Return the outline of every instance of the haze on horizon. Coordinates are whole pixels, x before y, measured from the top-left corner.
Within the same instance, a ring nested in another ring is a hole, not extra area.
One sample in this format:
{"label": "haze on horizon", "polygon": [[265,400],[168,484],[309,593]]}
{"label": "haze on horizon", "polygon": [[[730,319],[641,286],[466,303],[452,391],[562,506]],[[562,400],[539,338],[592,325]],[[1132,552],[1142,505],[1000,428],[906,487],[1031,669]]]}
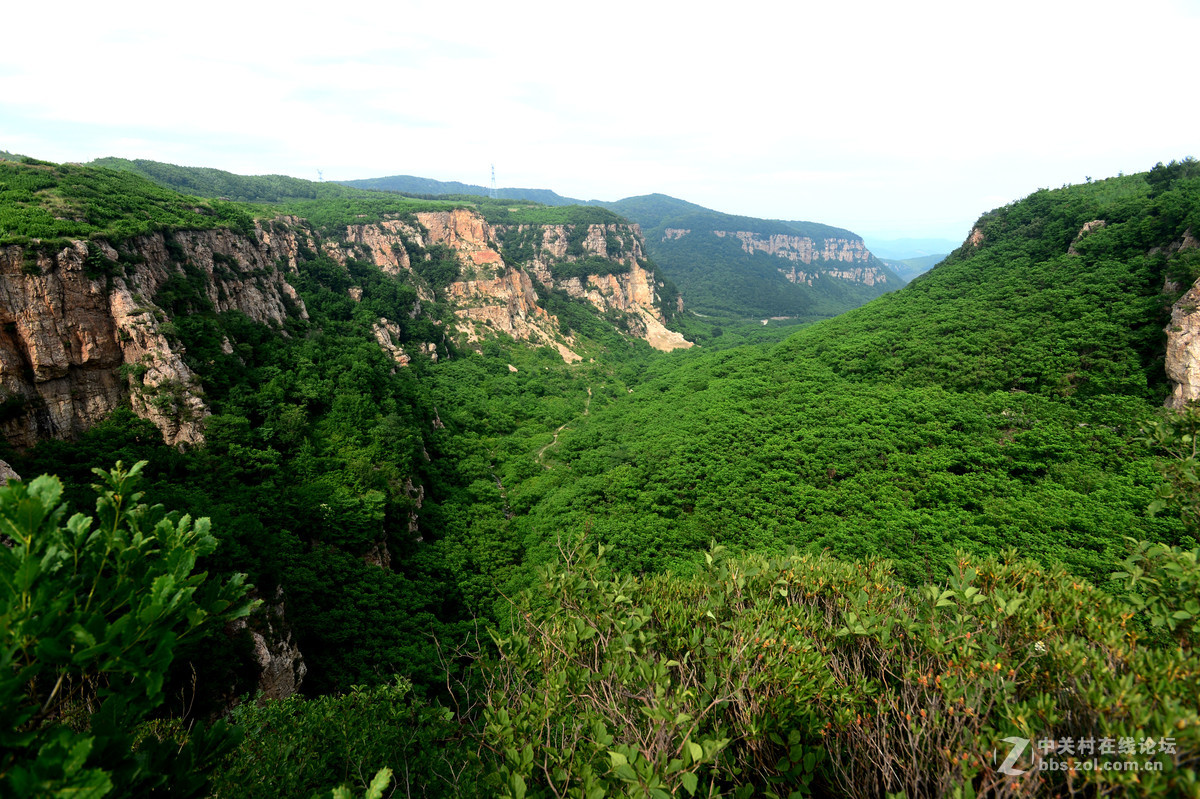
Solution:
{"label": "haze on horizon", "polygon": [[459,3],[452,14],[434,2],[362,3],[336,8],[309,2],[272,7],[218,0],[199,9],[139,1],[107,6],[68,0],[51,11],[22,3],[4,12],[11,35],[0,53],[0,148],[57,161],[85,161],[109,155],[217,168],[243,174],[281,173],[309,179],[339,180],[403,174],[486,185],[494,162],[500,186],[552,189],[565,196],[609,200],[658,191],[728,213],[826,223],[875,238],[938,237],[960,241],[979,214],[1041,188],[1149,169],[1155,162],[1199,154],[1200,108],[1190,100],[1191,43],[1200,31],[1200,4],[1186,0],[1045,3],[1022,0],[999,7],[947,2],[854,2],[786,7],[754,1],[712,12],[619,0],[598,5]]}

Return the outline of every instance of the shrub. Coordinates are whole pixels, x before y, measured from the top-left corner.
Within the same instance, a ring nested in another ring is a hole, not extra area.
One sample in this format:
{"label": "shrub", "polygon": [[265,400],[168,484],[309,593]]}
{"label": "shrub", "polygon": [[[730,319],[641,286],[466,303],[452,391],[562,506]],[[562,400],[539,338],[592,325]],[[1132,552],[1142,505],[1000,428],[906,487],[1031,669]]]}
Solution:
{"label": "shrub", "polygon": [[144,461],[127,470],[120,463],[110,472],[95,470],[100,478],[95,518],[76,514],[63,523],[62,482],[50,475],[0,488],[0,701],[0,794],[22,796],[129,795],[167,788],[182,796],[202,792],[210,765],[233,746],[235,738],[225,724],[195,728],[184,745],[150,736],[136,744],[133,729],[162,703],[164,678],[177,646],[216,625],[247,614],[251,608],[241,574],[220,584],[195,571],[196,560],[217,548],[207,520],[164,514],[162,507],[142,505],[136,487]]}
{"label": "shrub", "polygon": [[[1193,628],[1198,553],[1138,544],[1118,577],[1140,593],[1133,599],[1105,592],[1065,573],[1015,556],[977,560],[959,553],[949,583],[912,590],[898,582],[887,561],[844,562],[819,553],[728,559],[718,547],[707,554],[708,570],[696,576],[613,577],[599,555],[569,553],[563,566],[543,569],[541,594],[527,594],[514,608],[512,632],[495,636],[495,656],[484,664],[488,692],[485,739],[498,763],[494,788],[503,796],[681,795],[796,796],[815,790],[845,796],[1045,795],[1195,795],[1200,754],[1200,665]],[[1139,772],[1084,768],[1085,754],[1050,753],[1063,741],[1129,741],[1134,753],[1108,756],[1156,763],[1160,769]],[[1014,736],[1035,745],[1014,776],[997,770]],[[1047,760],[1071,765],[1071,770],[1039,770]]]}

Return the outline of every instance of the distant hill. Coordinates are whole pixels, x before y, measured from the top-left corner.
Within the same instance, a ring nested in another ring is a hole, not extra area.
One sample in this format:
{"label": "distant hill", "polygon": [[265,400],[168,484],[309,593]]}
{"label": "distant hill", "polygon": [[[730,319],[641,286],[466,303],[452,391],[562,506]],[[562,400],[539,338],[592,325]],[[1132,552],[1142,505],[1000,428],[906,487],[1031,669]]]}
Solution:
{"label": "distant hill", "polygon": [[[409,194],[434,196],[462,194],[489,197],[492,191],[486,187],[454,181],[441,181],[413,176],[400,175],[386,177],[344,181],[339,181],[343,185],[361,189],[398,192]],[[575,205],[589,204],[585,201],[564,197],[551,190],[515,188],[501,188],[496,190],[497,199],[511,199],[528,200],[552,206]]]}
{"label": "distant hill", "polygon": [[931,269],[947,257],[948,253],[942,253],[898,260],[881,258],[882,262],[895,272],[906,283]]}
{"label": "distant hill", "polygon": [[[688,307],[702,315],[726,318],[780,318],[812,320],[833,316],[901,286],[905,281],[868,251],[861,237],[847,230],[813,222],[769,220],[725,214],[664,194],[643,195],[612,202],[576,200],[545,189],[503,188],[496,190],[498,200],[530,202],[557,208],[574,205],[606,208],[643,227],[648,254],[660,267],[663,275],[679,286]],[[189,194],[247,202],[294,203],[358,196],[358,192],[397,193],[422,197],[480,198],[485,206],[491,190],[483,186],[409,176],[395,176],[321,184],[281,175],[243,176],[215,169],[176,166],[153,161],[102,158],[92,164],[136,173],[164,186]],[[479,208],[490,222],[500,221],[507,209]]]}
{"label": "distant hill", "polygon": [[[863,248],[862,237],[843,229],[812,222],[769,220],[724,214],[681,199],[658,193],[627,198],[613,202],[568,198],[546,189],[498,188],[497,198],[533,201],[549,205],[595,205],[608,208],[643,227],[649,255],[680,288],[689,308],[708,316],[743,318],[781,317],[813,320],[828,317],[859,305],[906,282]],[[409,176],[395,176],[342,182],[355,188],[394,191],[422,196],[459,195],[489,196],[491,191],[483,186]],[[667,231],[702,231],[699,235],[668,236]],[[826,254],[849,259],[828,264]]]}
{"label": "distant hill", "polygon": [[902,285],[903,281],[868,251],[861,237],[847,230],[813,222],[770,220],[725,214],[666,195],[652,194],[602,204],[643,227],[648,253],[679,288],[690,308],[708,316],[752,318],[782,317],[813,319],[831,317]]}
{"label": "distant hill", "polygon": [[309,200],[351,195],[352,191],[337,183],[322,183],[281,175],[244,176],[213,168],[179,166],[145,159],[134,160],[106,157],[89,162],[91,166],[104,167],[137,174],[159,184],[187,194],[246,202],[274,203],[290,200]]}

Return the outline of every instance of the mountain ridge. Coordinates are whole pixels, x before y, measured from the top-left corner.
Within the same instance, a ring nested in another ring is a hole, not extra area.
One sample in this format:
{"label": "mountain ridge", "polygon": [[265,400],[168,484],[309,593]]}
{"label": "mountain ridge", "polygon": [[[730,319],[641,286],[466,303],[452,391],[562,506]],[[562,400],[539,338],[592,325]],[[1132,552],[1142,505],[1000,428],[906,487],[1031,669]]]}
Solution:
{"label": "mountain ridge", "polygon": [[[497,204],[506,200],[540,203],[552,208],[574,206],[611,209],[647,231],[647,254],[699,312],[729,320],[769,317],[806,321],[830,317],[904,284],[902,279],[866,250],[862,237],[847,230],[815,222],[772,220],[727,214],[663,194],[640,195],[616,201],[576,200],[545,189],[496,189],[497,198],[491,199],[492,190],[478,185],[402,176],[322,183],[281,176],[245,177],[210,169],[182,167],[150,161],[107,158],[94,164],[133,171],[161,184],[206,196],[263,202],[345,197],[344,192],[398,193],[417,198],[481,198]],[[709,241],[679,241],[664,236],[667,229],[693,229],[739,239],[741,243]],[[838,253],[827,249],[824,243],[832,238],[845,243]],[[805,269],[796,268],[796,261],[803,261]]]}

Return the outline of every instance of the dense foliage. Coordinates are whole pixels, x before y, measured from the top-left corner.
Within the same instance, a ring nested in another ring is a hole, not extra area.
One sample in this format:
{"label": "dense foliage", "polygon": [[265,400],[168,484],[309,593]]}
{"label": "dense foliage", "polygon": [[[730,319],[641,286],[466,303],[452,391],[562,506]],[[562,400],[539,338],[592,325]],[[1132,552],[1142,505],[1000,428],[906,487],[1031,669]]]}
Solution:
{"label": "dense foliage", "polygon": [[72,796],[131,795],[168,789],[176,795],[194,795],[205,788],[207,773],[237,741],[225,724],[194,728],[183,742],[133,732],[163,702],[166,673],[181,644],[251,611],[241,574],[227,581],[210,580],[196,569],[197,559],[218,547],[207,520],[165,514],[162,506],[141,505],[137,484],[144,462],[126,471],[119,462],[111,473],[98,470],[96,516],[76,514],[67,519],[60,481],[46,476],[0,488],[0,726],[0,792],[15,796]]}
{"label": "dense foliage", "polygon": [[0,160],[0,245],[37,242],[46,247],[63,246],[70,239],[106,239],[114,242],[151,232],[178,229],[201,229],[224,227],[246,232],[253,228],[253,219],[244,207],[218,200],[202,201],[180,195],[127,172],[65,164],[34,163],[25,158],[21,163]]}
{"label": "dense foliage", "polygon": [[137,174],[157,184],[189,195],[272,205],[275,210],[303,217],[325,234],[335,234],[349,225],[376,222],[386,218],[402,217],[417,211],[470,207],[479,212],[491,224],[577,225],[622,223],[623,219],[612,211],[567,200],[549,192],[545,198],[520,194],[513,197],[489,198],[486,190],[470,191],[477,187],[428,181],[417,184],[403,183],[407,188],[398,188],[386,179],[332,183],[315,182],[281,175],[245,176],[210,168],[186,167],[140,159],[103,158],[92,162],[91,166]]}
{"label": "dense foliage", "polygon": [[[883,269],[890,283],[868,286],[828,277],[819,277],[811,284],[790,282],[780,270],[794,266],[804,272],[806,265],[791,262],[760,251],[747,253],[733,236],[717,237],[711,231],[745,231],[767,240],[773,236],[806,237],[813,241],[815,250],[820,253],[827,239],[859,240],[858,236],[846,230],[816,223],[766,220],[720,213],[669,196],[656,194],[629,198],[604,205],[640,224],[645,233],[647,252],[660,265],[665,276],[677,284],[693,311],[726,319],[784,316],[806,321],[831,317],[902,285],[902,281],[877,260],[869,265]],[[668,230],[689,231],[683,235],[667,235]]]}
{"label": "dense foliage", "polygon": [[[585,305],[545,290],[542,298],[586,358],[568,366],[556,351],[492,337],[462,352],[442,333],[454,319],[439,297],[411,316],[417,288],[366,263],[302,251],[293,281],[310,313],[277,329],[207,305],[185,269],[153,299],[165,310],[211,405],[204,447],[180,453],[125,409],[79,439],[0,454],[22,474],[59,473],[66,501],[82,507],[92,464],[139,460],[157,500],[211,521],[220,549],[201,552],[210,571],[248,573],[261,597],[283,597],[288,625],[309,666],[303,697],[255,704],[223,634],[179,650],[164,691],[194,679],[197,714],[229,713],[245,740],[214,772],[217,795],[309,795],[335,786],[380,791],[382,767],[411,795],[909,795],[1194,794],[1200,687],[1194,620],[1197,614],[1195,415],[1161,416],[1165,281],[1190,284],[1200,264],[1180,243],[1200,226],[1200,178],[1186,161],[1134,176],[1037,194],[985,216],[970,243],[907,288],[773,344],[783,327],[739,328],[690,319],[704,346],[664,356],[619,334]],[[1006,737],[1155,740],[1145,752],[1163,771],[999,774]],[[322,228],[461,201],[369,196],[304,200]],[[380,316],[393,321],[410,353],[428,341],[440,355],[400,369],[374,340]],[[572,225],[592,211],[470,200],[479,207]],[[205,742],[206,729],[160,719],[149,739]],[[451,273],[435,247],[413,252],[435,286]],[[230,690],[248,697],[230,712]]]}
{"label": "dense foliage", "polygon": [[[1200,667],[1195,620],[1200,614],[1200,552],[1141,546],[1129,556],[1122,579],[1137,594],[1120,599],[1067,574],[1015,556],[975,559],[959,553],[948,581],[911,590],[875,557],[852,563],[799,553],[731,560],[718,548],[706,554],[707,566],[698,576],[614,577],[592,553],[568,552],[563,564],[544,570],[537,590],[514,609],[513,631],[496,636],[494,653],[482,665],[487,692],[484,739],[500,763],[494,778],[500,796],[882,796],[1037,796],[1055,794],[1190,795],[1200,787]],[[1082,768],[1085,752],[1071,751],[1074,770],[1039,771],[1037,758],[1054,760],[1063,750],[1034,749],[1021,763],[1023,776],[999,774],[993,754],[1012,735],[1031,741],[1136,741],[1131,761],[1160,761],[1161,769],[1132,773]],[[1134,617],[1158,631],[1147,639]]]}
{"label": "dense foliage", "polygon": [[202,197],[215,197],[249,203],[274,203],[287,200],[318,199],[329,200],[340,197],[355,196],[359,194],[339,184],[315,182],[282,175],[245,176],[211,168],[185,167],[144,159],[133,160],[109,157],[90,161],[91,166],[136,173],[157,184],[171,188],[184,194]]}

